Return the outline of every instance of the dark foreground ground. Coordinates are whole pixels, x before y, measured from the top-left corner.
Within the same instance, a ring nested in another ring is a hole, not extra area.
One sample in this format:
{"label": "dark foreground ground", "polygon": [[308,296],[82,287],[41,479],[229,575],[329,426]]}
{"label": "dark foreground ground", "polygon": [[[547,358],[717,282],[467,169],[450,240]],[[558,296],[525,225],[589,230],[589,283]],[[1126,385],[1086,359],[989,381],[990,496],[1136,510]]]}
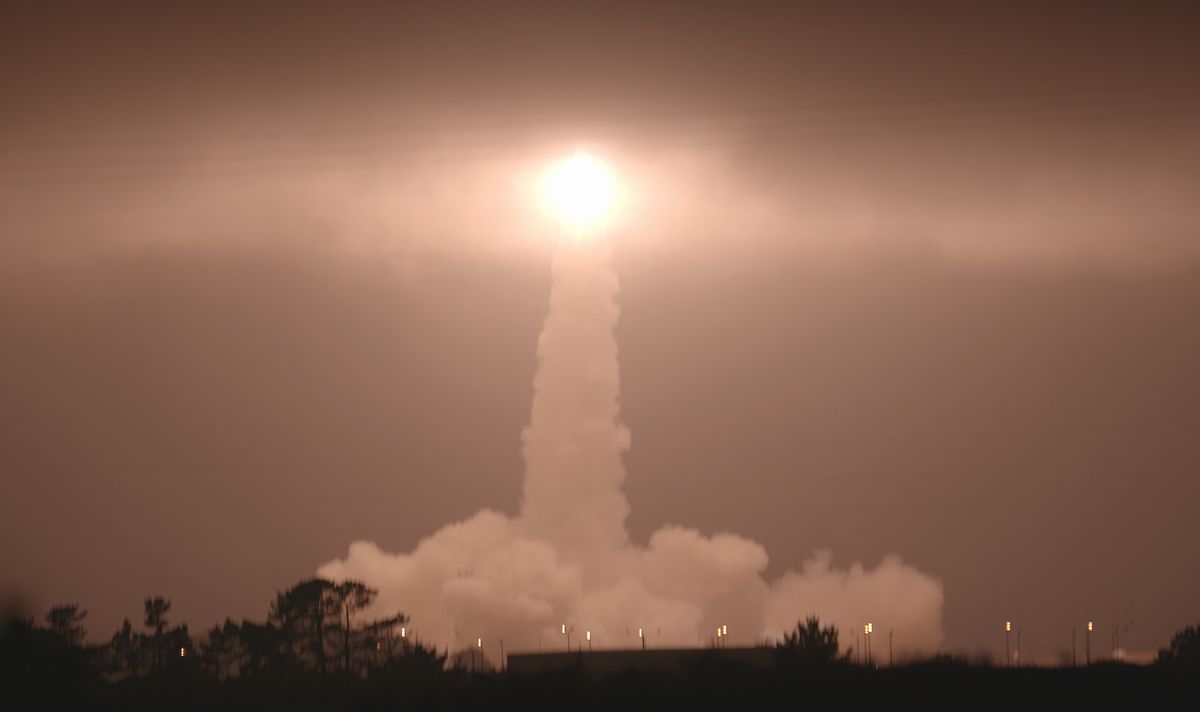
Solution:
{"label": "dark foreground ground", "polygon": [[168,709],[325,710],[552,709],[575,710],[608,709],[742,709],[746,708],[873,709],[1200,709],[1200,675],[1178,669],[1105,664],[1083,669],[1000,669],[940,661],[889,669],[872,670],[843,664],[808,665],[782,662],[767,669],[752,669],[715,661],[700,662],[676,673],[627,673],[592,679],[575,670],[535,675],[380,671],[365,679],[340,675],[283,679],[238,679],[220,682],[181,669],[111,683],[58,660],[55,668],[36,660],[14,676],[11,668],[0,678],[3,688],[0,709]]}

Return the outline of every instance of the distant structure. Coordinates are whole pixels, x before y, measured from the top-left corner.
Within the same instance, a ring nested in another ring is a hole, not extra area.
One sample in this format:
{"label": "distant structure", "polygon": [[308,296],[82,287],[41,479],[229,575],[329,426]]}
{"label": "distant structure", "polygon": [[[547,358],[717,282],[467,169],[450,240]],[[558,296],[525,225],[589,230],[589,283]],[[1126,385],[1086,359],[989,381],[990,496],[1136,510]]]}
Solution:
{"label": "distant structure", "polygon": [[640,650],[636,649],[616,650],[510,654],[507,660],[507,670],[513,674],[540,674],[558,672],[573,669],[581,671],[586,677],[599,678],[630,672],[647,672],[662,673],[683,672],[695,666],[713,662],[729,665],[740,665],[750,668],[765,669],[773,666],[777,649],[765,647],[749,648],[692,648]]}

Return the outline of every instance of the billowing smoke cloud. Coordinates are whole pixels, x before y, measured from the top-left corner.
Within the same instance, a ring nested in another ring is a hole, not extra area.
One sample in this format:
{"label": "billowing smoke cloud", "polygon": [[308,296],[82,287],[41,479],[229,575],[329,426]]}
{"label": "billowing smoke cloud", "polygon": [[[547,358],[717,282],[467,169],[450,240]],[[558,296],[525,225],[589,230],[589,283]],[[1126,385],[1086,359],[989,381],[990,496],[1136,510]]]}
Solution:
{"label": "billowing smoke cloud", "polygon": [[[829,552],[818,553],[799,571],[789,571],[772,584],[763,578],[769,556],[760,544],[735,534],[704,535],[694,529],[666,525],[652,535],[646,547],[630,542],[626,526],[629,506],[622,490],[625,473],[622,457],[631,445],[630,431],[619,420],[619,371],[615,330],[619,312],[610,244],[606,240],[564,239],[555,256],[549,314],[538,342],[539,361],[530,423],[522,435],[526,469],[521,510],[515,518],[488,509],[433,533],[408,554],[389,554],[366,540],[352,543],[346,557],[320,566],[318,574],[335,579],[354,578],[379,588],[378,613],[407,612],[419,637],[449,648],[463,647],[481,637],[490,642],[504,640],[508,650],[563,649],[562,624],[574,629],[573,645],[590,630],[594,647],[636,647],[638,628],[644,629],[652,646],[706,645],[718,625],[727,626],[732,644],[747,644],[779,636],[806,615],[814,613],[843,630],[842,648],[853,645],[853,630],[869,619],[879,631],[895,630],[898,656],[931,652],[941,643],[942,583],[889,556],[873,571],[856,564],[847,570],[833,569]],[[494,656],[499,648],[488,644],[485,651]]]}

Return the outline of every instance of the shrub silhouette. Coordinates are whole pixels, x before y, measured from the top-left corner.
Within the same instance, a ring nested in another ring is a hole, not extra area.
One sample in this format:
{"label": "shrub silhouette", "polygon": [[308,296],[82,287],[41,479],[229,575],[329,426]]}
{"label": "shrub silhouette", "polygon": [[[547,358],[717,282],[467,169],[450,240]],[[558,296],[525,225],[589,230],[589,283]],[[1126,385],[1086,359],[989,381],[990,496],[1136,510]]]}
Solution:
{"label": "shrub silhouette", "polygon": [[839,660],[838,655],[838,632],[835,625],[822,626],[817,616],[810,615],[803,621],[798,623],[793,630],[785,634],[783,641],[777,646],[786,660],[811,664],[831,663]]}

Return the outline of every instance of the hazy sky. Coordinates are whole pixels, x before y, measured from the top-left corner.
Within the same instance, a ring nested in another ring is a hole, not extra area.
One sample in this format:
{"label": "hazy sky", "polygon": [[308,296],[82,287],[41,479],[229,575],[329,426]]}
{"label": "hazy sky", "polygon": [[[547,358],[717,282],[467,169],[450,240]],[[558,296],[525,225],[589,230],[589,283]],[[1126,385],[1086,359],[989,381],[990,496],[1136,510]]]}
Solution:
{"label": "hazy sky", "polygon": [[445,9],[202,3],[15,3],[5,6],[0,34],[0,580],[39,607],[74,599],[89,609],[92,635],[105,637],[151,593],[172,596],[177,617],[201,629],[222,615],[262,617],[273,594],[366,537],[393,551],[484,506],[514,512],[520,489],[520,431],[529,419],[536,336],[546,314],[554,225],[536,208],[532,186],[544,163],[582,143],[611,158],[628,196],[612,236],[621,283],[619,337],[623,416],[633,433],[627,484],[635,540],[672,521],[762,541],[778,573],[828,546],[842,564],[895,553],[944,582],[947,649],[998,649],[1005,617],[1022,621],[1029,653],[1049,657],[1069,646],[1071,623],[1096,618],[1105,650],[1117,619],[1127,648],[1152,648],[1200,616],[1199,378],[1200,350],[1200,52],[1188,3],[988,4],[715,4],[473,4]]}

